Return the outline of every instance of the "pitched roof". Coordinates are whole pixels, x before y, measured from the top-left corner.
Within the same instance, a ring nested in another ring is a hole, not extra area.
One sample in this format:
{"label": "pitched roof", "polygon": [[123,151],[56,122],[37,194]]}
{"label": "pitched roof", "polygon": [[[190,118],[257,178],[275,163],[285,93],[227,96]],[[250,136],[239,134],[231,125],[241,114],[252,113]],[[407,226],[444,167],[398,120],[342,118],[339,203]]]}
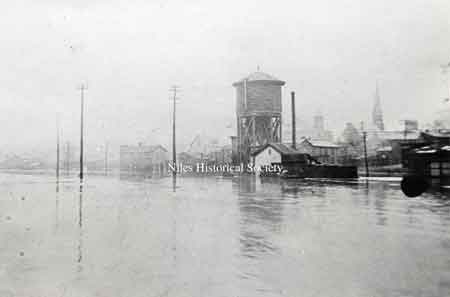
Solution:
{"label": "pitched roof", "polygon": [[153,152],[158,149],[160,149],[166,152],[167,152],[167,148],[166,150],[162,145],[144,145],[141,144],[137,145],[121,145],[120,147],[120,151],[130,151]]}
{"label": "pitched roof", "polygon": [[307,142],[311,144],[312,146],[316,147],[333,148],[340,148],[341,146],[337,144],[333,143],[329,141],[319,140],[315,140],[305,139],[300,143],[305,142]]}
{"label": "pitched roof", "polygon": [[270,146],[271,147],[275,150],[281,154],[285,155],[290,154],[300,154],[300,152],[294,149],[287,144],[279,143],[268,143],[261,148],[252,153],[253,156],[255,156]]}
{"label": "pitched roof", "polygon": [[239,84],[243,82],[245,79],[247,82],[260,81],[268,81],[275,82],[281,85],[283,85],[286,83],[285,82],[280,80],[273,76],[263,72],[259,71],[258,71],[250,74],[246,77],[234,83],[233,85]]}

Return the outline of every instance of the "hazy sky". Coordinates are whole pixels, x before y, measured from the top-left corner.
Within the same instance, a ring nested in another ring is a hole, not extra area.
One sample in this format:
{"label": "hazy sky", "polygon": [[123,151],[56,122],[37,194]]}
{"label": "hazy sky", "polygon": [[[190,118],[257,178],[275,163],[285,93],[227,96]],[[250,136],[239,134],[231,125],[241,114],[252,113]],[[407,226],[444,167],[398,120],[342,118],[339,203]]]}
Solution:
{"label": "hazy sky", "polygon": [[[141,141],[159,142],[168,147],[170,143],[170,86],[174,84],[181,86],[178,127],[181,150],[198,132],[221,139],[236,132],[227,125],[235,125],[235,103],[233,82],[256,70],[258,64],[261,70],[287,82],[283,92],[284,112],[288,112],[290,91],[296,90],[299,118],[309,121],[318,109],[325,115],[327,127],[341,132],[346,121],[368,120],[372,111],[375,82],[379,82],[381,99],[387,127],[397,127],[402,118],[416,118],[423,122],[432,120],[434,112],[441,107],[443,99],[448,96],[440,65],[450,62],[450,1],[425,0],[329,1],[318,0],[310,1],[191,1],[34,0],[30,1],[17,0],[0,6],[1,67],[0,72],[1,151],[36,149],[49,150],[54,146],[56,114],[60,113],[64,139],[76,142],[79,136],[79,93],[76,86],[87,81],[89,89],[86,93],[86,125],[87,149],[92,150],[107,139],[113,146]],[[289,124],[289,117],[285,116],[283,121]]]}

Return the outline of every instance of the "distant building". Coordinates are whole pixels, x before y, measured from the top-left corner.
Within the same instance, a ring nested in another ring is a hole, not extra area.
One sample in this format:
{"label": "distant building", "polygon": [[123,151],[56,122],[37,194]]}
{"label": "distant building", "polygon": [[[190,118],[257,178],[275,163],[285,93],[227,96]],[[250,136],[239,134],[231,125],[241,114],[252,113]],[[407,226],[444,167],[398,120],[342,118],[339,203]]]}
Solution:
{"label": "distant building", "polygon": [[407,119],[409,120],[404,120],[404,131],[418,131],[419,129],[419,122],[416,120],[411,120]]}
{"label": "distant building", "polygon": [[122,145],[120,147],[120,169],[123,171],[133,171],[144,172],[153,174],[154,173],[162,175],[166,174],[168,171],[168,163],[169,161],[168,152],[163,146],[159,145],[144,145],[140,143],[138,146]]}
{"label": "distant building", "polygon": [[421,132],[418,130],[399,130],[395,131],[371,131],[368,135],[368,152],[369,156],[377,156],[383,158],[379,160],[385,165],[386,161],[389,160],[389,164],[397,164],[401,162],[402,146],[410,144],[414,144],[421,141]]}
{"label": "distant building", "polygon": [[350,164],[354,165],[359,163],[363,153],[363,137],[361,132],[351,123],[347,122],[345,127],[342,133],[338,143],[342,146],[342,155],[339,159],[339,163],[346,164]]}
{"label": "distant building", "polygon": [[226,146],[219,147],[216,149],[210,152],[207,156],[210,161],[217,164],[228,164],[232,163],[232,145],[224,145]]}
{"label": "distant building", "polygon": [[297,146],[297,150],[302,153],[305,153],[310,155],[317,160],[322,163],[331,164],[337,164],[340,157],[343,155],[344,151],[343,147],[328,141],[323,141],[304,139]]}
{"label": "distant building", "polygon": [[[326,129],[325,124],[325,117],[321,113],[317,113],[313,118],[312,124],[301,120],[297,120],[298,125],[296,131],[297,139],[304,138],[316,140],[328,141],[332,142],[334,140],[334,136],[332,131]],[[284,141],[288,142],[291,141],[292,127],[288,126],[285,130]]]}
{"label": "distant building", "polygon": [[8,156],[3,160],[0,163],[0,168],[3,169],[22,169],[26,170],[31,169],[42,169],[46,167],[48,167],[44,162],[34,157],[31,157],[21,156],[13,154],[14,155]]}
{"label": "distant building", "polygon": [[324,130],[325,128],[324,122],[324,118],[322,114],[319,113],[314,116],[314,126],[313,124],[314,129],[319,130]]}
{"label": "distant building", "polygon": [[[327,141],[332,142],[334,137],[333,138],[333,133],[330,131],[325,129],[325,121],[324,116],[320,113],[319,113],[314,116],[313,121],[313,128],[309,136],[305,135],[307,139],[308,138],[315,140],[322,141]],[[299,135],[302,136],[304,135]]]}
{"label": "distant building", "polygon": [[201,162],[201,159],[194,154],[186,152],[182,152],[178,154],[177,158],[177,162],[185,166],[186,165],[196,166],[196,164]]}
{"label": "distant building", "polygon": [[404,125],[403,129],[393,130],[386,130],[384,125],[379,92],[377,84],[375,96],[375,103],[372,115],[372,125],[369,125],[367,132],[367,150],[369,158],[369,162],[376,166],[379,165],[384,165],[399,164],[402,160],[402,146],[411,144],[412,145],[420,141],[420,137],[419,124],[417,120],[411,119],[403,120]]}
{"label": "distant building", "polygon": [[362,134],[358,130],[352,123],[348,122],[342,134],[342,142],[346,145],[355,147],[359,147],[361,145],[362,141]]}
{"label": "distant building", "polygon": [[384,131],[385,127],[384,126],[383,115],[381,105],[381,101],[379,93],[378,84],[376,85],[375,96],[375,101],[372,113],[372,121],[374,126],[380,131]]}

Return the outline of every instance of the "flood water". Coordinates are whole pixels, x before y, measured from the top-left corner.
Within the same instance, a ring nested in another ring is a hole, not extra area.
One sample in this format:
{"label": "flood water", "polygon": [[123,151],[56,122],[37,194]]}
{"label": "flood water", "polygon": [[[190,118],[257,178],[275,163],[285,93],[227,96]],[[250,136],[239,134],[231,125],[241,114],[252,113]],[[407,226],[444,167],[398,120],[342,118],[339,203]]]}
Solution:
{"label": "flood water", "polygon": [[188,297],[207,296],[239,297],[254,296],[354,296],[450,296],[450,200],[443,199],[445,194],[425,194],[417,198],[407,198],[401,193],[398,181],[363,181],[335,182],[262,180],[253,177],[231,178],[177,178],[175,186],[171,178],[155,179],[87,176],[80,193],[80,182],[74,178],[61,178],[58,186],[52,176],[1,173],[0,178],[0,296],[42,297],[63,296],[147,297],[160,296]]}

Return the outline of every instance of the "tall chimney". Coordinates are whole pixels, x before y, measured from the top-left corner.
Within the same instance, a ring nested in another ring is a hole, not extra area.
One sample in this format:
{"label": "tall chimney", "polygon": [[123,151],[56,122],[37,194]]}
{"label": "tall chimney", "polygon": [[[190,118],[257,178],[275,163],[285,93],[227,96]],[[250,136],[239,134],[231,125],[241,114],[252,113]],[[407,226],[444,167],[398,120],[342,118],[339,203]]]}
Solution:
{"label": "tall chimney", "polygon": [[296,149],[296,128],[295,109],[295,92],[292,91],[291,94],[291,102],[292,120],[292,148],[295,149]]}

